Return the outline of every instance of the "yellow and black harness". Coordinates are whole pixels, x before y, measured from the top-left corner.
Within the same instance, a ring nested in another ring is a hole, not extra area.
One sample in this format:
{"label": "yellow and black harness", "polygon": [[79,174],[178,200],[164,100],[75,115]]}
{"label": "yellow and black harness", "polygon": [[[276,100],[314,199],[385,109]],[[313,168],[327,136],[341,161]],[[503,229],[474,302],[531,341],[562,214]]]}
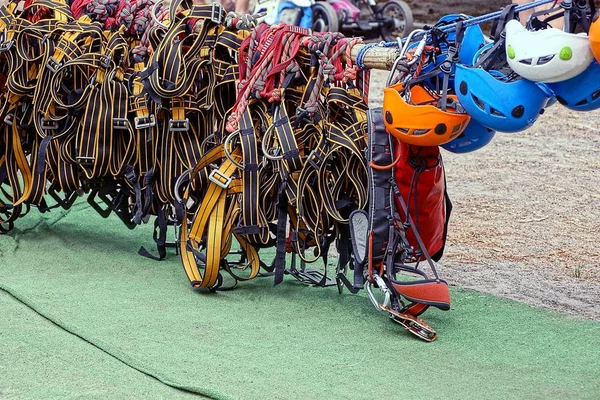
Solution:
{"label": "yellow and black harness", "polygon": [[[344,38],[340,33],[314,33],[306,29],[282,25],[257,25],[253,18],[227,14],[219,4],[197,5],[190,0],[175,0],[167,8],[155,0],[114,1],[110,0],[33,0],[19,12],[14,1],[0,8],[0,116],[4,122],[0,136],[0,228],[4,233],[33,205],[43,212],[56,207],[69,208],[77,197],[87,194],[87,202],[105,218],[114,213],[131,229],[153,217],[158,257],[143,248],[138,253],[156,259],[165,259],[169,245],[176,248],[193,289],[223,290],[260,275],[273,276],[276,285],[288,275],[308,284],[351,289],[386,287],[393,300],[380,306],[407,329],[429,341],[436,333],[416,317],[430,305],[446,308],[446,303],[435,304],[433,296],[444,297],[442,280],[426,280],[417,292],[395,278],[397,264],[407,265],[411,253],[402,238],[402,229],[388,224],[394,219],[393,204],[386,200],[384,209],[368,214],[371,239],[385,240],[387,254],[357,254],[358,231],[351,233],[352,219],[381,200],[372,163],[384,161],[375,150],[385,148],[385,132],[368,111],[368,74],[351,63],[350,49],[361,40]],[[333,274],[328,267],[330,251],[334,245],[338,257]],[[176,240],[167,241],[168,226],[176,229]],[[307,268],[322,259],[324,268]],[[387,185],[387,197],[392,196],[393,185]],[[353,270],[353,282],[346,277]]]}

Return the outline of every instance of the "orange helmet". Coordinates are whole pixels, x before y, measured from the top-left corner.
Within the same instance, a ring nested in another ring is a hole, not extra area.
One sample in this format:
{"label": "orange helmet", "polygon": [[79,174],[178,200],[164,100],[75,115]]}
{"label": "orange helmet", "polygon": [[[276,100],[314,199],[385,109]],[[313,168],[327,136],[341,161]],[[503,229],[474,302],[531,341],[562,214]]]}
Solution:
{"label": "orange helmet", "polygon": [[593,55],[600,64],[600,20],[598,11],[594,16],[591,25],[590,23],[589,37],[589,41]]}
{"label": "orange helmet", "polygon": [[405,92],[404,86],[402,82],[384,89],[383,111],[386,130],[404,143],[419,146],[438,146],[449,142],[460,135],[464,130],[470,121],[470,116],[463,111],[454,95],[447,95],[447,103],[445,111],[437,107],[441,97],[420,86],[414,86],[410,88],[409,101],[405,100],[401,93]]}

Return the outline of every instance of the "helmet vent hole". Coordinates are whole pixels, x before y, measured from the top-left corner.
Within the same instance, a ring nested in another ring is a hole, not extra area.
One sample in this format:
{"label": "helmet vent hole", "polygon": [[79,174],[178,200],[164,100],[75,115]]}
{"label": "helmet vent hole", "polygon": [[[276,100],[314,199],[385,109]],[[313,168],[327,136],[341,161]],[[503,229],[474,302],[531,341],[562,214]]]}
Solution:
{"label": "helmet vent hole", "polygon": [[592,100],[597,100],[600,96],[600,89],[596,91],[591,95]]}
{"label": "helmet vent hole", "polygon": [[533,59],[531,58],[527,58],[529,59],[525,59],[518,61],[521,63],[527,65],[532,65]]}
{"label": "helmet vent hole", "polygon": [[418,129],[413,132],[413,135],[418,136],[423,135],[429,132],[431,130],[427,129]]}
{"label": "helmet vent hole", "polygon": [[565,106],[567,105],[567,103],[565,99],[559,96],[556,96],[557,101],[562,105]]}
{"label": "helmet vent hole", "polygon": [[476,104],[481,110],[485,110],[485,104],[477,97],[471,94],[472,98]]}
{"label": "helmet vent hole", "polygon": [[389,124],[393,124],[393,119],[392,115],[390,111],[386,111],[385,116],[386,122]]}
{"label": "helmet vent hole", "polygon": [[463,80],[460,84],[459,90],[462,95],[466,95],[468,92],[468,84],[464,81]]}
{"label": "helmet vent hole", "polygon": [[447,127],[445,124],[441,123],[436,126],[434,131],[435,131],[436,134],[441,135],[445,134],[447,131]]}
{"label": "helmet vent hole", "polygon": [[576,106],[582,106],[588,104],[588,103],[587,99],[584,99],[582,100],[577,103],[576,102]]}
{"label": "helmet vent hole", "polygon": [[405,134],[408,134],[409,130],[408,128],[399,128],[401,127],[397,128],[398,130],[399,131]]}
{"label": "helmet vent hole", "polygon": [[490,111],[492,115],[500,117],[505,117],[505,115],[499,111],[493,108],[490,108]]}
{"label": "helmet vent hole", "polygon": [[452,129],[452,134],[455,135],[462,129],[462,124],[461,124],[454,126],[453,131]]}
{"label": "helmet vent hole", "polygon": [[536,65],[543,65],[549,63],[553,58],[554,60],[555,55],[550,55],[548,56],[540,57]]}
{"label": "helmet vent hole", "polygon": [[511,115],[515,118],[519,118],[523,116],[524,114],[525,109],[522,105],[518,105],[520,106],[517,106],[512,110]]}

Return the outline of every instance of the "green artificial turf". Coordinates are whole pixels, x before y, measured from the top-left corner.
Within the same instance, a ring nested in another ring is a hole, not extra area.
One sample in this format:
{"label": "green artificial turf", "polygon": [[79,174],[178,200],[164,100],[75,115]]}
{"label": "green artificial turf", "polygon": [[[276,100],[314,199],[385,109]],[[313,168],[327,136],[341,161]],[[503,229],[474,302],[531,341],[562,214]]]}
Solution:
{"label": "green artificial turf", "polygon": [[[337,290],[308,287],[290,280],[274,288],[270,277],[241,283],[236,290],[213,294],[192,291],[177,256],[172,255],[160,263],[137,255],[140,244],[152,249],[150,225],[129,232],[117,218],[102,219],[81,201],[68,212],[56,210],[42,216],[34,210],[20,221],[10,236],[0,236],[0,288],[12,295],[0,295],[0,391],[16,398],[126,398],[173,398],[186,394],[160,384],[153,376],[169,385],[220,399],[414,399],[598,399],[600,391],[600,325],[472,291],[452,289],[453,310],[446,312],[429,310],[423,317],[438,331],[438,339],[432,343],[421,342],[376,310],[363,295],[337,294]],[[17,303],[22,302],[62,327],[56,326]]]}

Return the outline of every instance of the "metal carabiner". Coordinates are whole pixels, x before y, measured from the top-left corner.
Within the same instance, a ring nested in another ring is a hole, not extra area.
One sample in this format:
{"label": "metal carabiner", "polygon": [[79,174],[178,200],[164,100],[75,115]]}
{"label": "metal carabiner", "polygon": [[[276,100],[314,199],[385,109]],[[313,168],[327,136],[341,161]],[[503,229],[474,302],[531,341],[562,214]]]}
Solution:
{"label": "metal carabiner", "polygon": [[385,310],[389,307],[391,300],[391,294],[384,280],[378,275],[374,273],[374,278],[379,288],[384,296],[384,302],[380,304],[376,298],[372,290],[372,282],[367,281],[365,285],[369,298],[377,310]]}
{"label": "metal carabiner", "polygon": [[[425,33],[428,31],[422,29],[417,29],[412,31],[406,39],[400,53],[394,62],[394,63],[386,81],[386,87],[391,86],[392,81],[395,74],[397,70],[398,64],[402,61],[406,59],[406,55],[412,39],[416,34]],[[427,35],[425,34],[419,43],[415,51],[415,57],[411,61],[407,63],[410,66],[416,63],[416,62],[421,55],[425,47],[427,40]]]}
{"label": "metal carabiner", "polygon": [[170,27],[166,25],[159,21],[158,20],[156,17],[156,11],[158,6],[162,5],[162,1],[157,1],[159,2],[155,3],[153,7],[151,8],[150,13],[152,21],[158,25],[162,28],[166,30],[170,29],[168,28]]}

